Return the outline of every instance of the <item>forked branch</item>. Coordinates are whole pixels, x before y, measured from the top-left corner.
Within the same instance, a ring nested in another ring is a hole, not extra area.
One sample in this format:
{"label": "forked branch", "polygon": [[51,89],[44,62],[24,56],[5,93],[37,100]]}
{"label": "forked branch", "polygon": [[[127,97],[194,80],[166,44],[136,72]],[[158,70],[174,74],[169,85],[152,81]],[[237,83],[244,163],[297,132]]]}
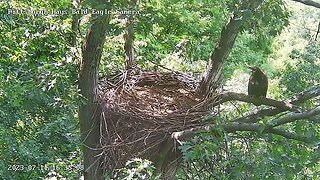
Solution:
{"label": "forked branch", "polygon": [[[285,111],[285,110],[277,108],[267,108],[269,109],[264,109],[257,112],[253,114],[251,114],[247,116],[236,119],[235,121],[240,122],[247,122],[245,123],[254,122],[258,122],[260,118],[261,119],[267,116],[273,116]],[[298,105],[309,100],[318,96],[320,96],[320,87],[315,87],[311,89],[300,93],[292,97],[289,103],[293,105]]]}
{"label": "forked branch", "polygon": [[306,143],[310,143],[314,141],[314,139],[309,137],[301,136],[295,133],[290,132],[278,128],[274,128],[270,125],[266,125],[255,123],[246,123],[230,122],[232,123],[224,124],[218,127],[215,125],[207,125],[182,131],[172,133],[172,137],[173,139],[178,141],[187,139],[191,137],[200,132],[208,132],[212,130],[216,129],[220,127],[226,132],[228,133],[232,133],[240,131],[245,131],[256,132],[264,134],[273,134],[281,136],[286,138],[295,140],[300,141]]}
{"label": "forked branch", "polygon": [[[220,125],[220,127],[226,132],[230,133],[240,131],[249,131],[254,132],[274,134],[282,136],[289,139],[293,139],[299,141],[307,143],[313,142],[315,139],[296,134],[276,127],[294,122],[299,120],[306,119],[312,119],[320,114],[320,107],[317,107],[311,110],[307,111],[294,113],[286,116],[282,118],[279,118],[266,124],[259,124],[256,122],[260,121],[261,117],[270,116],[289,110],[291,111],[297,109],[297,104],[304,102],[320,95],[320,86],[307,91],[298,94],[292,98],[290,102],[287,103],[267,98],[262,98],[258,99],[244,94],[235,93],[231,93],[231,92],[216,96],[214,99],[211,99],[212,103],[209,105],[216,105],[221,104],[228,101],[235,100],[246,102],[259,103],[267,105],[277,107],[274,108],[262,110],[255,114],[250,115],[245,118],[241,118],[236,120],[236,121]],[[210,125],[205,125],[178,132],[172,133],[172,138],[176,140],[181,140],[189,138],[202,131],[208,132],[218,128],[216,124],[208,124]],[[219,98],[219,100],[215,102],[216,99]]]}

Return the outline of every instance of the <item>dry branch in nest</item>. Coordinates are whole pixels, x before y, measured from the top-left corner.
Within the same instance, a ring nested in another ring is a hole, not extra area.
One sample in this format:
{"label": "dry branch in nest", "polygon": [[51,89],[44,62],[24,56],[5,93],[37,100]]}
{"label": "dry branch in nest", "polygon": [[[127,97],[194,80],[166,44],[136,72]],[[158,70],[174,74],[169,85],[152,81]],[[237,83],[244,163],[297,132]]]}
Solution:
{"label": "dry branch in nest", "polygon": [[196,95],[195,90],[198,82],[193,78],[184,74],[172,72],[168,73],[133,71],[125,71],[112,80],[108,79],[100,81],[100,102],[102,110],[101,117],[101,142],[105,167],[111,170],[115,168],[122,167],[127,160],[134,157],[150,158],[158,155],[161,145],[170,138],[173,132],[180,131],[196,127],[200,125],[204,116],[206,115],[206,111],[193,108],[201,101]]}

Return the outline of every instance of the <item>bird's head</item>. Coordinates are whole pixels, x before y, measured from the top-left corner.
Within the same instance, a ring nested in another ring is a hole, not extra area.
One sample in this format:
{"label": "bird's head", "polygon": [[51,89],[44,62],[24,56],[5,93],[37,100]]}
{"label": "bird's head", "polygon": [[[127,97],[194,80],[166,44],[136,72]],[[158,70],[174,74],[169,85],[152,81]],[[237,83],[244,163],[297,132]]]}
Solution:
{"label": "bird's head", "polygon": [[251,69],[252,73],[259,72],[261,72],[261,69],[259,67],[255,66],[250,66],[247,68]]}

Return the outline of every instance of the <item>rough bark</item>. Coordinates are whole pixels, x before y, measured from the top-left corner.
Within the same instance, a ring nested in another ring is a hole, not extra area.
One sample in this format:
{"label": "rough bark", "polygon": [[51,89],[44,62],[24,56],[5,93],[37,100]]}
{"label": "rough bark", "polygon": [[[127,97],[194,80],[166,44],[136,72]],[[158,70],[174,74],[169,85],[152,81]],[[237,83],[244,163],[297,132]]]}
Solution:
{"label": "rough bark", "polygon": [[182,158],[182,153],[177,148],[177,146],[174,146],[174,140],[173,142],[171,138],[168,138],[167,140],[162,143],[159,150],[158,155],[149,158],[151,159],[151,160],[154,164],[156,168],[157,173],[161,174],[161,179],[166,180],[171,180],[176,179],[176,173],[180,167]]}
{"label": "rough bark", "polygon": [[176,147],[172,147],[168,153],[167,152],[165,158],[164,156],[163,165],[161,171],[162,174],[161,179],[166,180],[172,180],[176,179],[176,174],[178,170],[180,167],[182,160],[182,153]]}
{"label": "rough bark", "polygon": [[[240,28],[243,22],[251,17],[248,16],[244,16],[239,12],[235,12],[227,25],[222,29],[219,41],[218,42],[211,55],[210,60],[204,73],[198,90],[199,94],[204,97],[209,97],[210,93],[216,90],[219,86],[219,82],[221,78],[221,74],[222,68],[232,49],[235,41],[239,32],[240,32]],[[239,11],[254,11],[258,7],[259,7],[263,0],[258,0],[254,1],[247,1],[243,2]]]}
{"label": "rough bark", "polygon": [[125,57],[126,69],[131,69],[135,67],[136,65],[136,63],[134,55],[134,37],[133,20],[133,15],[128,15],[128,17],[126,21],[125,36],[125,43],[124,47],[125,53]]}
{"label": "rough bark", "polygon": [[[124,38],[125,40],[124,48],[125,52],[125,61],[126,69],[132,69],[132,68],[136,67],[136,63],[134,55],[134,27],[133,29],[134,23],[134,19],[132,14],[128,14],[127,17],[126,21]],[[129,8],[133,10],[137,3],[137,0],[129,0],[128,3]]]}
{"label": "rough bark", "polygon": [[240,101],[245,102],[262,105],[266,105],[275,107],[281,110],[295,111],[299,111],[298,107],[293,105],[288,102],[278,101],[273,99],[262,97],[257,98],[250,95],[248,95],[241,93],[228,92],[226,93],[220,94],[214,97],[209,98],[203,105],[209,105],[210,107],[214,107],[225,102],[236,100]]}
{"label": "rough bark", "polygon": [[293,1],[302,3],[306,5],[318,8],[320,8],[320,3],[312,0],[291,0]]}
{"label": "rough bark", "polygon": [[242,23],[242,21],[239,17],[235,16],[230,20],[230,21],[222,30],[220,39],[218,43],[212,53],[211,56],[209,63],[205,72],[202,80],[200,84],[200,92],[203,96],[207,96],[210,91],[214,91],[218,86],[221,75],[221,71],[222,67],[228,56],[232,48],[236,38],[240,30],[240,27]]}
{"label": "rough bark", "polygon": [[100,152],[98,148],[100,136],[99,121],[99,111],[97,103],[98,97],[97,92],[98,70],[102,52],[105,41],[106,33],[107,29],[107,25],[109,21],[109,16],[106,15],[97,17],[99,16],[94,17],[93,23],[89,29],[85,40],[82,52],[82,61],[80,66],[79,79],[79,84],[80,94],[87,100],[84,104],[79,107],[79,116],[81,135],[83,145],[84,167],[84,180],[98,180],[103,179],[104,170],[100,166],[101,162],[97,156]]}

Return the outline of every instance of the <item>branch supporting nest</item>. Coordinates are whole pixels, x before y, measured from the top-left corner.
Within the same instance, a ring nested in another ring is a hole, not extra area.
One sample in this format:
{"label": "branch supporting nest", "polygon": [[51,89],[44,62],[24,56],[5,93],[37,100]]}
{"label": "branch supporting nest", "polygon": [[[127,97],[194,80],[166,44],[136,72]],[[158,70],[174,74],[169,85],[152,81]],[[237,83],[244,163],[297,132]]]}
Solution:
{"label": "branch supporting nest", "polygon": [[[303,102],[320,94],[320,87],[297,95],[288,102],[279,101],[268,98],[256,98],[243,94],[230,92],[222,94],[214,94],[209,98],[203,100],[196,95],[196,88],[199,82],[186,75],[174,72],[169,73],[149,72],[144,72],[138,71],[127,71],[116,77],[119,81],[101,82],[100,103],[102,110],[100,128],[102,136],[100,140],[103,151],[101,157],[104,158],[104,167],[110,170],[124,166],[127,160],[136,157],[158,160],[161,149],[167,142],[171,142],[167,149],[174,149],[174,143],[191,137],[197,133],[203,131],[207,132],[216,129],[220,127],[227,132],[247,131],[276,134],[287,138],[305,142],[311,142],[312,140],[308,138],[300,136],[294,133],[282,130],[279,126],[284,125],[302,119],[306,119],[320,114],[319,107],[310,111],[303,111],[296,106]],[[219,125],[212,124],[207,125],[208,121],[203,120],[209,115],[213,116],[211,109],[223,103],[234,100],[243,102],[273,106],[274,108],[259,111],[257,114],[253,114],[241,119],[237,119],[233,122]],[[263,125],[258,123],[261,118],[270,115],[274,115],[289,110],[292,114],[281,119],[277,119],[268,124]],[[113,86],[109,86],[110,82]]]}
{"label": "branch supporting nest", "polygon": [[[275,107],[282,110],[297,111],[298,109],[298,107],[297,107],[292,104],[288,102],[279,101],[272,99],[263,97],[259,98],[256,98],[252,96],[240,93],[229,92],[222,94],[218,95],[218,97],[214,97],[207,100],[207,103],[211,104],[209,105],[213,107],[226,102],[235,100],[245,102],[257,104],[261,104]],[[219,99],[217,102],[217,98]]]}
{"label": "branch supporting nest", "polygon": [[[100,82],[101,86],[100,90],[100,101],[102,110],[100,127],[102,136],[100,141],[103,151],[104,165],[106,169],[112,170],[123,166],[129,159],[137,157],[152,159],[159,156],[161,149],[170,138],[171,133],[199,126],[201,125],[203,119],[207,112],[203,111],[197,111],[189,112],[189,109],[201,100],[195,96],[195,88],[197,81],[190,76],[175,72],[166,73],[154,72],[143,72],[139,70],[134,72],[125,71],[122,75],[118,76],[118,81],[110,82],[115,86],[108,86],[109,83]],[[170,141],[170,149],[172,145]]]}
{"label": "branch supporting nest", "polygon": [[257,122],[261,120],[260,116],[274,115],[287,110],[297,112],[298,108],[296,105],[303,102],[320,95],[320,87],[300,93],[292,98],[290,102],[286,102],[278,101],[272,99],[266,98],[262,98],[258,99],[244,94],[234,93],[230,92],[215,96],[202,103],[201,106],[215,106],[223,103],[228,101],[235,100],[246,102],[257,103],[277,107],[275,108],[260,110],[258,113],[250,115],[246,117],[237,119],[233,122],[225,124],[223,124],[218,127],[212,124],[208,125],[204,125],[200,127],[193,128],[182,131],[172,133],[172,138],[179,142],[182,140],[187,139],[202,131],[206,131],[207,132],[215,129],[221,127],[225,132],[229,133],[239,131],[248,131],[264,133],[269,133],[279,135],[289,139],[292,139],[303,142],[308,143],[314,142],[314,139],[308,137],[300,136],[294,133],[288,132],[284,130],[277,128],[276,127],[290,123],[300,120],[307,119],[311,119],[316,116],[320,114],[320,107],[317,107],[311,110],[302,112],[294,113],[286,116],[282,118],[277,119],[266,124],[258,124]]}
{"label": "branch supporting nest", "polygon": [[[243,117],[236,119],[235,121],[239,122],[252,123],[257,122],[261,119],[265,118],[267,116],[273,116],[285,111],[284,109],[274,108],[267,108],[269,109],[264,109],[257,112],[253,114]],[[288,102],[293,105],[298,105],[306,101],[315,97],[320,96],[320,87],[316,87],[311,89],[300,93],[291,98],[291,101]]]}
{"label": "branch supporting nest", "polygon": [[208,132],[216,129],[220,127],[221,128],[226,132],[228,133],[232,133],[240,131],[244,131],[257,132],[262,134],[266,134],[264,133],[279,135],[286,138],[295,140],[300,141],[306,143],[310,143],[314,142],[314,139],[308,137],[302,136],[300,136],[297,134],[289,132],[276,128],[274,128],[270,125],[264,125],[256,123],[246,123],[230,122],[232,123],[224,124],[219,126],[213,125],[207,125],[200,127],[190,129],[178,132],[176,132],[172,133],[172,138],[177,141],[179,142],[182,140],[187,139],[195,135],[200,132],[204,132],[202,131]]}

